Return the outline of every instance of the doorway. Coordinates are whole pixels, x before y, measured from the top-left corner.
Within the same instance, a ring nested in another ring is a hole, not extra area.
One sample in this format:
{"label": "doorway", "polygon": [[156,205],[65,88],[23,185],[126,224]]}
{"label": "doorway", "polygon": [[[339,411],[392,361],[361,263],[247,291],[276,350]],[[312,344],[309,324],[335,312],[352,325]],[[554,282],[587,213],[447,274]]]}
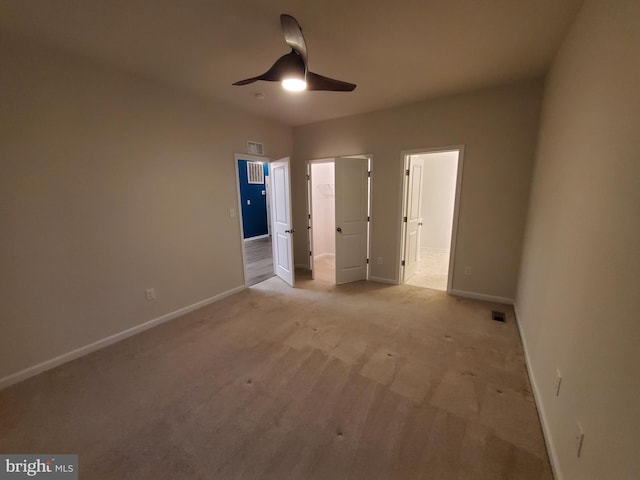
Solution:
{"label": "doorway", "polygon": [[404,189],[402,241],[403,251],[400,276],[403,283],[420,287],[444,291],[451,291],[456,239],[458,210],[462,169],[462,146],[440,149],[405,152],[403,156],[404,164]]}
{"label": "doorway", "polygon": [[[245,286],[252,286],[276,275],[289,285],[293,287],[295,280],[293,257],[293,236],[294,230],[292,226],[290,176],[290,159],[287,157],[274,161],[261,157],[245,154],[235,154],[234,159],[238,190],[238,202],[240,217],[239,225],[242,243],[242,257]],[[235,210],[231,208],[230,216],[235,217]]]}
{"label": "doorway", "polygon": [[246,155],[236,158],[241,223],[242,229],[243,259],[245,275],[245,284],[249,286],[254,285],[274,276],[273,250],[272,243],[270,212],[270,173],[269,162],[265,159]]}
{"label": "doorway", "polygon": [[335,284],[335,168],[334,159],[319,161],[310,163],[310,189],[311,203],[313,211],[310,219],[312,251],[312,266],[313,278],[329,282]]}
{"label": "doorway", "polygon": [[312,274],[311,278],[337,284],[347,283],[368,278],[370,203],[370,185],[371,157],[363,155],[359,156],[339,157],[312,161],[308,162],[308,218],[310,266]]}

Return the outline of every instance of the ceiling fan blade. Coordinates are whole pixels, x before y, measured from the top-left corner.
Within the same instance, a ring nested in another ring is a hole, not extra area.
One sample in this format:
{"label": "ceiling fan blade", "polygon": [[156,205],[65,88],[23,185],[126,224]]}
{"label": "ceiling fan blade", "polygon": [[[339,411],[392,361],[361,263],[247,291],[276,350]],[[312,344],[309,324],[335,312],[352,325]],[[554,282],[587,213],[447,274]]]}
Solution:
{"label": "ceiling fan blade", "polygon": [[233,83],[232,85],[237,86],[241,86],[250,84],[262,79],[262,76],[256,76],[258,77],[254,77],[238,81]]}
{"label": "ceiling fan blade", "polygon": [[317,91],[321,90],[326,91],[345,91],[349,92],[354,90],[357,85],[323,76],[309,71],[306,76],[307,86],[307,90]]}
{"label": "ceiling fan blade", "polygon": [[307,90],[314,91],[341,91],[350,92],[357,88],[355,84],[334,79],[311,72],[307,70],[307,52],[306,43],[300,26],[293,16],[286,14],[281,14],[281,27],[286,43],[292,48],[291,52],[279,58],[270,69],[261,75],[236,82],[232,85],[240,86],[250,84],[259,80],[275,82],[290,78],[306,78]]}
{"label": "ceiling fan blade", "polygon": [[261,80],[266,81],[277,82],[281,81],[289,73],[294,73],[299,77],[304,77],[305,66],[302,59],[299,54],[294,51],[292,51],[280,57],[272,66],[268,71],[258,76],[250,78],[233,83],[233,85],[238,86],[246,85]]}
{"label": "ceiling fan blade", "polygon": [[286,43],[301,56],[306,67],[307,64],[307,49],[305,40],[300,26],[294,17],[286,14],[281,14],[280,18],[281,20],[281,27]]}

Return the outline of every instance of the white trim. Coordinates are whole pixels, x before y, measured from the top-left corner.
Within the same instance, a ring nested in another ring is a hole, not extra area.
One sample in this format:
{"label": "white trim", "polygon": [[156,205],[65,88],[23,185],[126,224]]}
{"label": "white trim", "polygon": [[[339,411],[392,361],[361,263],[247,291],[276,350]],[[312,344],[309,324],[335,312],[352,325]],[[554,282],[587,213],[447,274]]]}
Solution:
{"label": "white trim", "polygon": [[472,292],[460,290],[456,290],[452,289],[448,293],[452,295],[468,298],[510,305],[513,305],[514,301],[512,298],[503,297],[491,295]]}
{"label": "white trim", "polygon": [[307,231],[307,250],[309,253],[309,269],[311,272],[311,280],[315,280],[315,266],[313,254],[314,249],[313,234],[314,236],[313,219],[311,213],[313,209],[312,206],[312,167],[310,162],[306,162],[306,181],[305,185],[307,201],[307,213],[306,217]]}
{"label": "white trim", "polygon": [[400,177],[400,184],[399,188],[400,196],[399,202],[400,208],[400,223],[397,236],[396,253],[396,258],[398,259],[396,269],[396,284],[403,284],[404,269],[402,263],[404,257],[405,239],[405,228],[403,219],[406,213],[407,203],[406,199],[408,179],[406,173],[408,166],[408,155],[410,155],[411,151],[401,151],[402,169]]}
{"label": "white trim", "polygon": [[373,219],[373,185],[374,158],[372,154],[366,156],[368,159],[368,196],[367,200],[368,210],[367,239],[367,279],[368,281],[371,277],[372,264],[370,263],[372,256],[372,242],[371,242]]}
{"label": "white trim", "polygon": [[243,239],[244,242],[250,242],[250,241],[262,239],[270,237],[270,234],[264,234],[262,235],[256,236]]}
{"label": "white trim", "polygon": [[68,362],[81,357],[144,331],[224,298],[247,288],[243,285],[231,289],[209,298],[200,301],[130,328],[61,355],[17,372],[0,379],[0,390],[14,384]]}
{"label": "white trim", "polygon": [[[458,152],[456,186],[452,224],[452,231],[450,251],[447,291],[451,292],[453,288],[453,278],[455,262],[455,257],[457,241],[457,237],[459,214],[461,199],[462,181],[465,146],[461,144],[458,148]],[[509,303],[513,303],[513,299],[511,299]]]}
{"label": "white trim", "polygon": [[367,279],[370,281],[380,283],[395,285],[399,285],[398,284],[397,280],[393,279],[389,279],[380,277],[371,276]]}
{"label": "white trim", "polygon": [[335,163],[335,157],[326,157],[328,158],[315,159],[307,160],[308,165],[309,164],[326,164]]}
{"label": "white trim", "polygon": [[514,301],[513,305],[517,329],[520,337],[521,343],[523,347],[525,359],[525,363],[530,382],[535,403],[537,407],[539,417],[550,463],[555,480],[559,480],[563,479],[559,465],[556,459],[558,458],[556,450],[550,431],[546,413],[540,398],[540,393],[531,365],[530,357],[525,338],[518,319],[519,315],[516,303]]}

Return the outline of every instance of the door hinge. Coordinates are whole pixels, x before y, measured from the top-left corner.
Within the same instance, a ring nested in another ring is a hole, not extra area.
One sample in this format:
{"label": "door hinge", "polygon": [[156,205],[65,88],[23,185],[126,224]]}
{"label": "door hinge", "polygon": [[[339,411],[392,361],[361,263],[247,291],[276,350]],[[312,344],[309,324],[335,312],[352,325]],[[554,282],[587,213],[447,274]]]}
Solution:
{"label": "door hinge", "polygon": [[406,215],[403,219],[403,222],[406,223],[407,223],[408,219],[408,218]]}
{"label": "door hinge", "polygon": [[309,251],[309,256],[312,256],[312,251]]}
{"label": "door hinge", "polygon": [[404,266],[405,266],[405,262],[406,261],[402,260],[401,265]]}
{"label": "door hinge", "polygon": [[310,178],[310,175],[306,175],[306,178],[309,182]]}
{"label": "door hinge", "polygon": [[368,264],[369,264],[369,260],[367,257],[366,262]]}
{"label": "door hinge", "polygon": [[370,216],[368,216],[367,219],[368,222],[370,222]]}
{"label": "door hinge", "polygon": [[409,176],[410,174],[410,170],[408,169],[407,168],[405,172],[406,176]]}
{"label": "door hinge", "polygon": [[311,219],[311,214],[308,214],[308,219]]}
{"label": "door hinge", "polygon": [[367,175],[370,179],[371,175],[371,171],[368,171],[367,174]]}

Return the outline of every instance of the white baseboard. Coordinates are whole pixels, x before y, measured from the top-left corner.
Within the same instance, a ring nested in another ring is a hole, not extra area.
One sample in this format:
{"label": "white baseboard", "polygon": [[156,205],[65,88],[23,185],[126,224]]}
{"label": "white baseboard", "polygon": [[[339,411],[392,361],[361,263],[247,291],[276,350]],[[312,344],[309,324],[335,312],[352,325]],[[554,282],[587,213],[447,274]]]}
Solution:
{"label": "white baseboard", "polygon": [[546,445],[553,474],[556,480],[562,480],[563,478],[557,460],[557,456],[555,446],[552,440],[544,407],[540,399],[540,394],[535,377],[531,368],[531,363],[526,341],[522,330],[520,326],[517,306],[514,301],[513,305],[517,327],[523,348],[525,359],[525,363],[532,389],[533,396],[537,407],[542,427],[543,437]]}
{"label": "white baseboard", "polygon": [[484,294],[453,289],[448,292],[452,295],[468,298],[479,300],[487,301],[504,304],[513,305],[514,301],[512,298],[503,297]]}
{"label": "white baseboard", "polygon": [[367,279],[370,281],[387,284],[398,285],[397,281],[393,279],[389,279],[380,277],[371,276]]}
{"label": "white baseboard", "polygon": [[9,375],[0,379],[0,390],[18,382],[25,380],[40,373],[88,354],[161,324],[224,298],[245,289],[245,286],[239,286],[214,296],[192,304],[115,334],[58,356]]}
{"label": "white baseboard", "polygon": [[260,235],[252,237],[246,238],[245,237],[244,242],[250,242],[250,241],[262,239],[267,238],[271,235],[267,233],[267,234]]}

